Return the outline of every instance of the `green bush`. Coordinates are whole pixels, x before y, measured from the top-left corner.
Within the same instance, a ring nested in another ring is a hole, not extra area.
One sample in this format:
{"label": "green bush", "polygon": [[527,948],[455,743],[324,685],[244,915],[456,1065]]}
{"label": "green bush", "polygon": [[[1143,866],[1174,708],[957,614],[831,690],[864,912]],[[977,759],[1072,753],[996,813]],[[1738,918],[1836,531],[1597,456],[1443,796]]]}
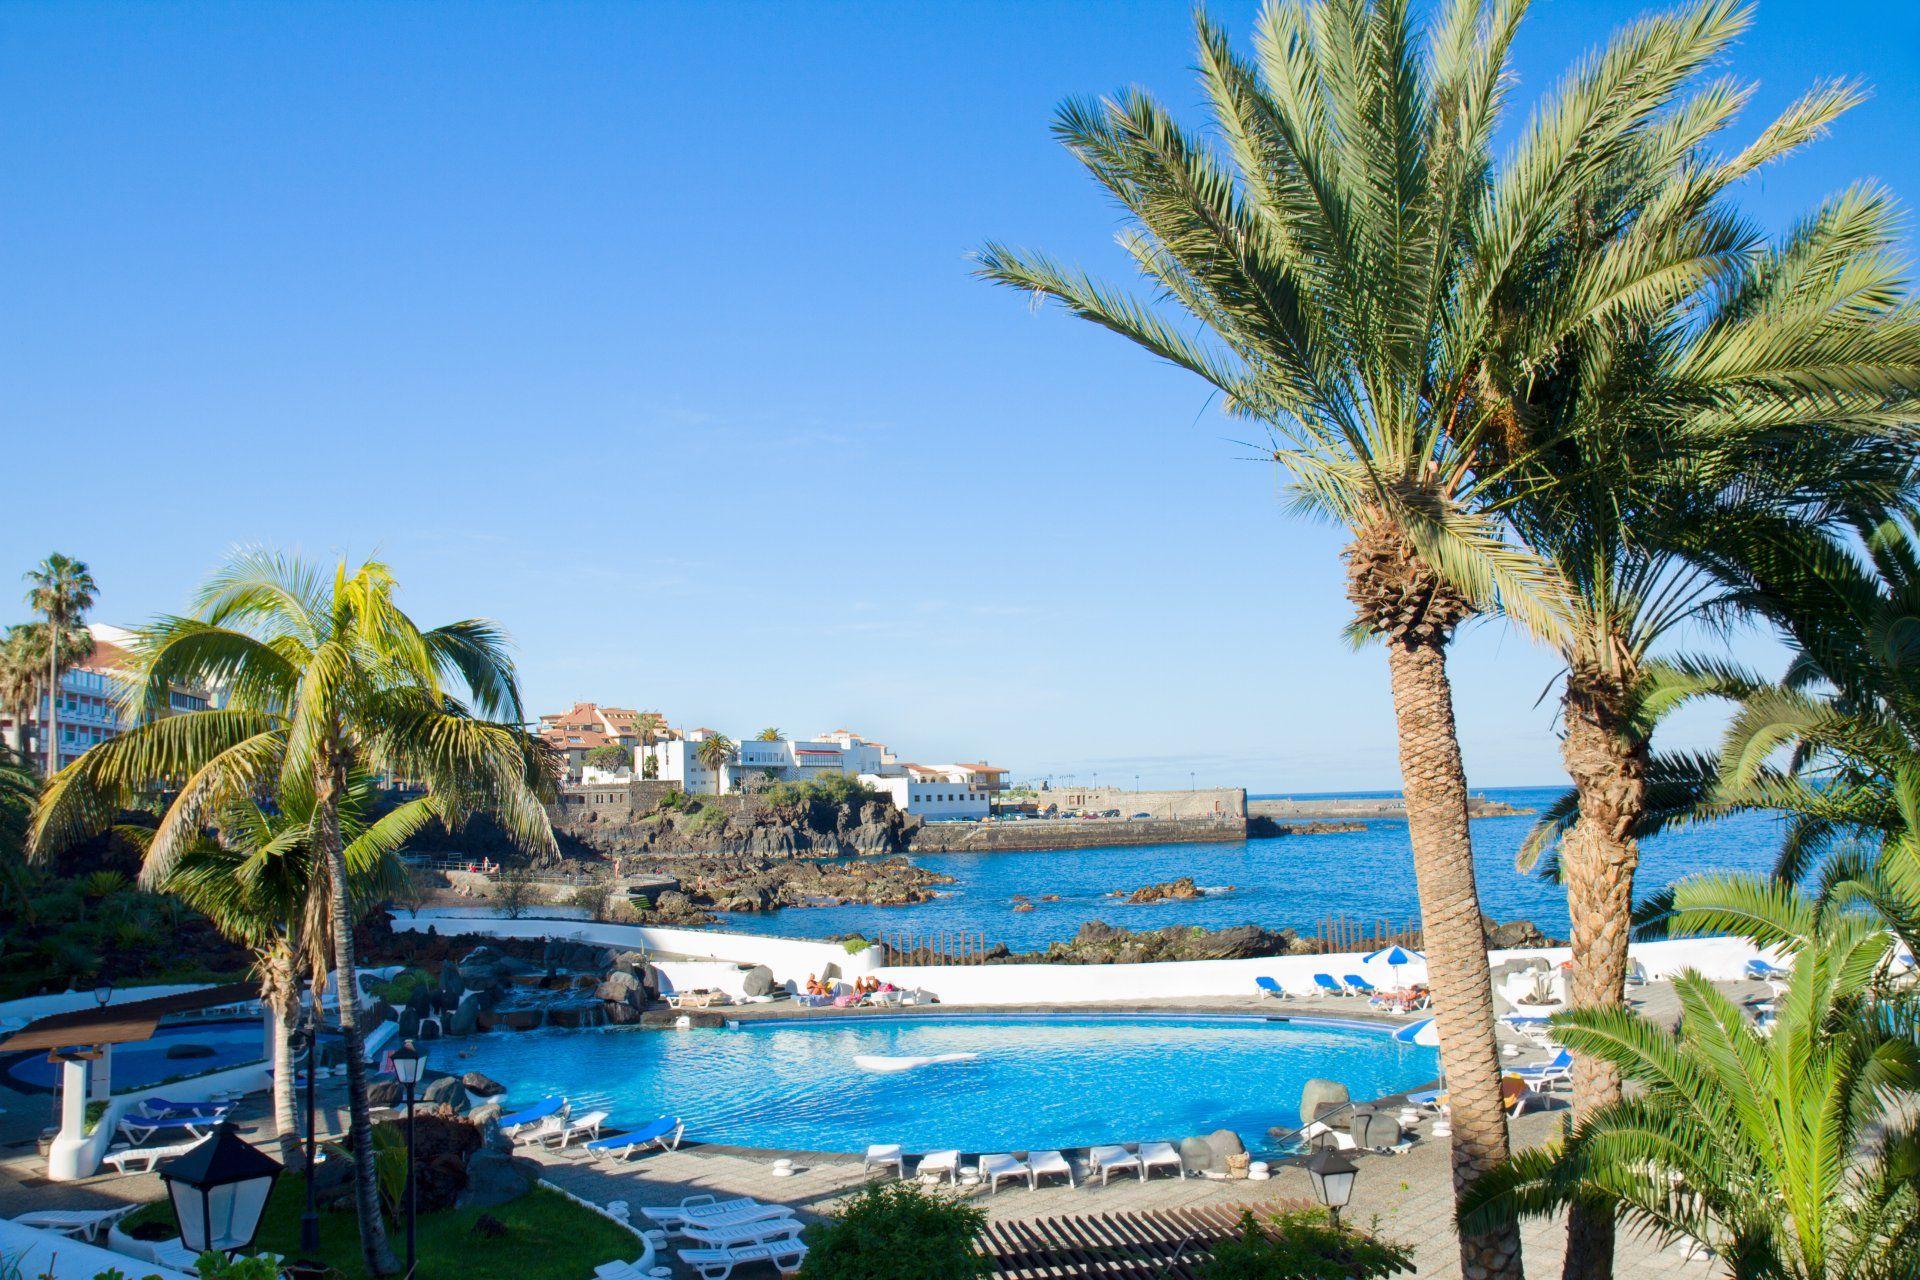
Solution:
{"label": "green bush", "polygon": [[690,798],[684,791],[673,789],[662,795],[657,803],[657,810],[681,810],[686,806]]}
{"label": "green bush", "polygon": [[800,1274],[803,1280],[975,1280],[990,1273],[990,1261],[974,1248],[974,1241],[986,1222],[985,1212],[947,1195],[923,1189],[916,1181],[874,1182],[842,1203],[828,1220],[809,1227],[804,1234],[809,1248]]}
{"label": "green bush", "polygon": [[1264,1230],[1251,1211],[1242,1211],[1239,1237],[1218,1243],[1203,1273],[1205,1280],[1371,1280],[1414,1269],[1411,1249],[1361,1233],[1331,1226],[1319,1209],[1273,1211],[1267,1218]]}
{"label": "green bush", "polygon": [[831,805],[840,806],[863,803],[879,794],[858,781],[856,777],[842,773],[830,773],[823,776],[799,781],[774,783],[758,794],[768,803],[776,807],[792,807],[816,801]]}
{"label": "green bush", "polygon": [[727,816],[725,809],[715,805],[705,805],[695,812],[687,827],[688,832],[702,832],[725,824]]}
{"label": "green bush", "polygon": [[843,948],[847,954],[852,955],[859,954],[870,948],[872,944],[862,937],[854,936],[842,940]]}

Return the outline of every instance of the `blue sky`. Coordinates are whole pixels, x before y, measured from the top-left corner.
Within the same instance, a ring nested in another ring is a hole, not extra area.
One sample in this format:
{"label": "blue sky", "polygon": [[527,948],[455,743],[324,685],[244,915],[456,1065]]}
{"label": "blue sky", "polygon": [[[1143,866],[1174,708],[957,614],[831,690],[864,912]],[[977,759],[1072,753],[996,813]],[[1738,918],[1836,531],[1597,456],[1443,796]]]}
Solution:
{"label": "blue sky", "polygon": [[[990,758],[1020,773],[1298,790],[1392,786],[1396,776],[1382,655],[1345,648],[1337,534],[1283,511],[1276,471],[1255,461],[1197,384],[1103,333],[970,279],[968,251],[997,237],[1117,273],[1116,216],[1046,131],[1058,100],[1140,82],[1187,115],[1198,107],[1186,0],[1138,4],[702,5],[11,4],[0,10],[0,412],[13,464],[0,574],[59,549],[90,561],[103,589],[99,618],[125,623],[180,606],[235,542],[392,561],[418,619],[492,615],[515,635],[529,701],[542,710],[590,697],[736,733],[856,727],[919,759]],[[1920,23],[1904,5],[1772,2],[1730,64],[1762,84],[1742,137],[1819,75],[1863,76],[1877,95],[1823,144],[1751,186],[1748,207],[1772,228],[1859,176],[1920,200]],[[1545,689],[1555,665],[1499,625],[1479,624],[1459,641],[1455,672],[1471,781],[1481,787],[1561,782]],[[1532,101],[1576,54],[1643,5],[1539,0],[1519,46],[1520,102]],[[1214,6],[1244,40],[1252,4]],[[1703,716],[1676,728],[1675,745],[1712,737]]]}

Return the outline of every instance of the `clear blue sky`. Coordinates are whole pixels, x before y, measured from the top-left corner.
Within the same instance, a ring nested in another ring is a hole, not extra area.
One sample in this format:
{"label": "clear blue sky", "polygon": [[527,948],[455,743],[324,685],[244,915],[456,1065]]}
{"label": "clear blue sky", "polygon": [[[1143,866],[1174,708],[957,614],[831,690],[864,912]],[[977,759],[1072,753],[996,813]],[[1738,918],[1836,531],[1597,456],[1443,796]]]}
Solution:
{"label": "clear blue sky", "polygon": [[[0,576],[57,549],[89,560],[102,586],[100,619],[126,623],[175,607],[234,542],[391,560],[423,622],[485,613],[511,629],[536,708],[592,697],[738,733],[854,726],[920,759],[989,758],[1017,771],[1301,790],[1390,786],[1396,777],[1381,655],[1345,649],[1336,534],[1283,513],[1274,469],[1251,461],[1198,385],[1103,333],[971,280],[967,253],[991,236],[1117,271],[1116,216],[1046,130],[1061,97],[1144,83],[1186,114],[1198,107],[1186,0],[1137,4],[759,5],[16,4],[0,9],[0,405],[10,465]],[[1877,93],[1829,141],[1751,187],[1749,206],[1772,227],[1860,175],[1920,200],[1920,27],[1907,4],[1771,3],[1730,65],[1763,83],[1747,129],[1821,75],[1862,75]],[[1461,724],[1476,787],[1561,781],[1544,689],[1555,666],[1497,625],[1480,625],[1457,646]],[[1540,0],[1519,46],[1522,102],[1637,4]],[[1244,40],[1252,4],[1215,7]]]}

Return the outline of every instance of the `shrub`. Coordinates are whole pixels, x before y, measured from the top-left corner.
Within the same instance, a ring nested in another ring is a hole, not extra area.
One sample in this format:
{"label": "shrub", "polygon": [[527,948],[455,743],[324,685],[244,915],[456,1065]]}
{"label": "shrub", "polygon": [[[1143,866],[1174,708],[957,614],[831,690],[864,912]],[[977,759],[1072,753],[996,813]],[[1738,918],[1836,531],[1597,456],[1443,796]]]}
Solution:
{"label": "shrub", "polygon": [[818,801],[827,805],[843,806],[861,803],[876,797],[878,793],[859,782],[856,777],[842,773],[830,773],[823,776],[799,781],[774,783],[759,794],[769,804],[776,807],[791,807]]}
{"label": "shrub", "polygon": [[1414,1270],[1411,1249],[1364,1234],[1331,1226],[1320,1209],[1278,1210],[1267,1216],[1265,1230],[1250,1211],[1242,1211],[1239,1237],[1219,1242],[1202,1274],[1206,1280],[1368,1280]]}
{"label": "shrub", "polygon": [[686,827],[690,833],[701,832],[724,825],[728,816],[723,808],[713,805],[702,806],[694,815]]}
{"label": "shrub", "polygon": [[690,798],[684,791],[673,789],[661,796],[656,807],[661,810],[681,810],[686,806]]}
{"label": "shrub", "polygon": [[615,882],[610,872],[596,875],[586,883],[576,888],[569,900],[571,905],[586,910],[593,920],[602,921],[609,919],[615,896]]}
{"label": "shrub", "polygon": [[852,955],[859,954],[870,948],[871,944],[868,940],[856,935],[842,940],[843,948],[847,954]]}
{"label": "shrub", "polygon": [[611,772],[624,768],[631,768],[633,761],[632,755],[629,749],[615,744],[607,744],[589,749],[583,757],[584,763],[593,767]]}
{"label": "shrub", "polygon": [[985,1212],[944,1194],[925,1190],[916,1181],[874,1182],[842,1203],[828,1220],[807,1228],[808,1251],[800,1273],[804,1280],[975,1280],[990,1273],[990,1261],[974,1248],[974,1241],[986,1222]]}
{"label": "shrub", "polygon": [[535,886],[530,869],[524,866],[511,866],[502,868],[492,893],[492,900],[509,919],[518,919],[534,901]]}

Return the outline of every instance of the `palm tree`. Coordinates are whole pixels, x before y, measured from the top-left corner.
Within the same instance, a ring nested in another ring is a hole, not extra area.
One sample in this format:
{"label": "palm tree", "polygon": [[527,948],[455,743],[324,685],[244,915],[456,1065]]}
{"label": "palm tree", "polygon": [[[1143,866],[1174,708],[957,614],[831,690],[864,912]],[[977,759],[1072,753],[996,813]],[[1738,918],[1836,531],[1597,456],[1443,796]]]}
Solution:
{"label": "palm tree", "polygon": [[[165,882],[164,889],[207,917],[222,934],[253,951],[263,1000],[275,1015],[274,1076],[275,1120],[283,1164],[296,1169],[304,1165],[295,1095],[292,1035],[298,1020],[300,974],[305,971],[318,1004],[335,949],[327,871],[316,856],[312,798],[296,795],[292,809],[269,808],[251,797],[227,805],[213,820],[217,838],[199,841],[182,854]],[[351,776],[339,809],[341,838],[356,922],[370,905],[398,889],[407,871],[395,856],[405,841],[439,814],[431,796],[408,801],[374,821],[374,787],[362,773]]]}
{"label": "palm tree", "polygon": [[[1492,382],[1489,360],[1544,360],[1569,334],[1604,325],[1664,279],[1705,270],[1720,250],[1697,231],[1693,201],[1644,202],[1633,222],[1595,234],[1585,212],[1630,178],[1645,192],[1650,158],[1674,152],[1660,175],[1673,177],[1700,111],[1683,92],[1740,29],[1734,5],[1715,1],[1632,25],[1579,67],[1538,111],[1509,163],[1497,170],[1491,152],[1511,75],[1508,58],[1524,2],[1450,0],[1423,37],[1406,3],[1317,0],[1269,6],[1260,17],[1256,65],[1245,64],[1204,16],[1199,21],[1199,72],[1222,148],[1190,135],[1144,92],[1061,108],[1055,132],[1128,215],[1122,242],[1158,296],[1146,302],[1041,257],[990,244],[981,255],[986,278],[1055,300],[1212,384],[1229,410],[1264,426],[1303,506],[1344,524],[1352,631],[1387,648],[1409,827],[1453,1103],[1455,1187],[1463,1187],[1507,1155],[1494,1018],[1445,652],[1454,630],[1478,612],[1496,610],[1556,643],[1565,626],[1567,593],[1550,566],[1508,541],[1497,507],[1499,473],[1487,449],[1511,416],[1499,386],[1528,372],[1524,364]],[[1518,1233],[1502,1225],[1460,1242],[1466,1276],[1519,1276]],[[1514,314],[1533,317],[1523,352],[1508,338]],[[1162,311],[1198,325],[1191,338]]]}
{"label": "palm tree", "polygon": [[[31,585],[26,597],[27,604],[41,614],[50,633],[59,638],[80,621],[93,604],[97,587],[86,564],[57,552],[49,556],[24,576]],[[47,731],[46,772],[49,777],[59,770],[57,701],[60,676],[63,669],[63,645],[53,643],[47,645]]]}
{"label": "palm tree", "polygon": [[[1810,907],[1791,890],[1776,885],[1799,933],[1791,977],[1766,1030],[1699,973],[1683,974],[1674,984],[1682,1009],[1679,1031],[1667,1031],[1619,1006],[1571,1010],[1555,1018],[1556,1037],[1576,1052],[1603,1059],[1636,1087],[1630,1095],[1587,1113],[1566,1141],[1518,1154],[1465,1192],[1459,1209],[1463,1230],[1553,1213],[1576,1203],[1606,1203],[1632,1224],[1670,1237],[1687,1236],[1710,1247],[1738,1280],[1891,1280],[1912,1275],[1912,1254],[1920,1242],[1920,1126],[1896,1096],[1920,1086],[1920,1042],[1913,1033],[1914,995],[1894,995],[1876,981],[1887,939],[1877,920]],[[1726,923],[1703,915],[1694,924]]]}
{"label": "palm tree", "polygon": [[[1898,272],[1896,211],[1879,193],[1858,190],[1832,203],[1778,248],[1762,251],[1723,212],[1703,206],[1703,230],[1729,247],[1729,269],[1678,280],[1602,330],[1576,335],[1543,371],[1508,389],[1519,456],[1502,474],[1503,510],[1525,544],[1550,563],[1570,589],[1570,621],[1555,647],[1565,666],[1562,755],[1575,790],[1535,828],[1519,859],[1524,870],[1556,842],[1573,925],[1572,1004],[1583,1007],[1623,1003],[1639,835],[1648,811],[1652,730],[1666,709],[1715,685],[1717,666],[1660,661],[1656,649],[1685,624],[1726,618],[1751,598],[1750,567],[1783,554],[1838,556],[1861,521],[1911,498],[1915,475],[1911,448],[1890,429],[1920,413],[1920,331]],[[1821,90],[1794,107],[1733,161],[1703,163],[1696,190],[1711,194],[1810,135],[1853,99],[1850,87]],[[1612,1227],[1578,1203],[1571,1214],[1566,1276],[1597,1279],[1610,1273]],[[1573,1095],[1576,1118],[1620,1098],[1620,1079],[1603,1058],[1579,1062]]]}
{"label": "palm tree", "polygon": [[768,727],[761,730],[756,736],[758,741],[767,742],[777,742],[783,740],[785,736],[782,730],[774,727]]}
{"label": "palm tree", "polygon": [[714,795],[722,794],[722,769],[737,757],[737,747],[734,741],[722,734],[712,734],[700,741],[696,748],[696,757],[702,766],[714,774]]}
{"label": "palm tree", "polygon": [[[416,780],[442,820],[452,826],[477,809],[491,812],[519,845],[537,855],[556,852],[543,800],[553,794],[558,773],[551,751],[519,727],[525,720],[511,662],[494,624],[473,619],[423,631],[395,605],[395,578],[383,563],[339,564],[331,576],[265,551],[240,552],[202,588],[194,616],[162,618],[139,633],[129,709],[138,726],[95,748],[49,781],[34,823],[33,848],[41,857],[106,825],[127,796],[160,788],[174,793],[142,865],[143,883],[162,886],[206,825],[239,800],[264,796],[289,813],[311,811],[313,849],[325,873],[342,1036],[349,1070],[350,1131],[363,1258],[370,1274],[389,1274],[397,1265],[385,1238],[374,1166],[352,930],[354,915],[341,812],[355,772]],[[175,682],[225,689],[222,708],[167,716],[168,691]],[[449,682],[465,687],[467,701],[454,696]]]}
{"label": "palm tree", "polygon": [[657,778],[658,764],[652,749],[666,728],[664,718],[656,712],[645,712],[638,717],[636,727],[642,749],[642,760],[641,777],[648,779]]}
{"label": "palm tree", "polygon": [[36,642],[37,628],[25,624],[9,628],[0,644],[0,712],[13,721],[13,752],[20,761],[26,760],[29,750],[28,725],[33,713],[42,669],[41,648]]}
{"label": "palm tree", "polygon": [[28,832],[39,789],[39,779],[33,769],[4,744],[0,744],[0,908],[13,908],[17,903],[22,905],[27,883],[25,859]]}

